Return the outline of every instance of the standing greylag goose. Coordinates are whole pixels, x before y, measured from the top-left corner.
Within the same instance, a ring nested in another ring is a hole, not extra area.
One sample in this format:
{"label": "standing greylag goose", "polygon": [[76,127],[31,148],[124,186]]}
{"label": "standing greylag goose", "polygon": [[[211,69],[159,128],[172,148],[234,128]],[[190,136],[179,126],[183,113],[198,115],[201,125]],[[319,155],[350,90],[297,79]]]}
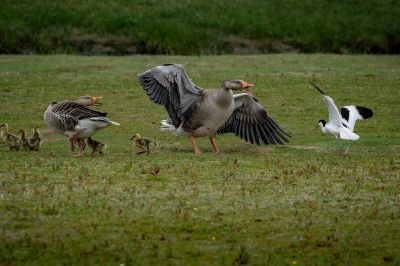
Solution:
{"label": "standing greylag goose", "polygon": [[43,138],[38,128],[36,127],[34,127],[33,132],[33,134],[29,137],[28,142],[31,150],[38,151],[39,151],[40,148],[43,142]]}
{"label": "standing greylag goose", "polygon": [[21,142],[19,137],[9,132],[9,128],[7,123],[5,123],[0,125],[1,134],[1,138],[4,144],[9,147],[10,151],[14,149],[18,151],[21,146]]}
{"label": "standing greylag goose", "polygon": [[54,102],[48,106],[44,114],[44,119],[49,128],[58,133],[68,136],[71,146],[71,150],[74,150],[74,142],[79,140],[80,151],[79,155],[82,156],[85,143],[84,139],[92,136],[101,130],[111,125],[118,125],[120,124],[110,120],[106,117],[107,113],[94,110],[88,107],[88,103],[92,105],[97,103],[96,98],[89,96],[82,96],[85,97],[89,97],[88,99],[80,97],[76,100],[67,100],[60,102]]}
{"label": "standing greylag goose", "polygon": [[[284,131],[269,115],[260,103],[248,92],[250,87],[255,85],[239,80],[223,81],[221,89],[211,89],[205,90],[195,85],[189,78],[181,65],[175,64],[165,64],[151,69],[139,75],[140,83],[152,101],[165,107],[169,115],[170,119],[162,121],[162,130],[170,131],[177,135],[189,136],[195,153],[200,155],[200,151],[196,144],[196,137],[209,136],[214,152],[220,152],[215,140],[217,134],[233,133],[249,143],[264,144],[282,144],[288,141],[289,134]],[[240,94],[234,95],[232,90],[243,90]]]}

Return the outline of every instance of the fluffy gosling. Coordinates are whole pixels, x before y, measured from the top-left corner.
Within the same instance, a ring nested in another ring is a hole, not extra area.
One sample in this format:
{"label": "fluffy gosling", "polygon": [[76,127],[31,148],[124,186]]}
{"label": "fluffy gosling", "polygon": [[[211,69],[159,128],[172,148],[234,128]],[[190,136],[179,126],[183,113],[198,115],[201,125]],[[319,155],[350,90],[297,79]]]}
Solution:
{"label": "fluffy gosling", "polygon": [[6,123],[0,125],[1,133],[1,138],[4,144],[9,147],[10,151],[14,149],[18,151],[21,146],[21,142],[19,137],[9,132],[8,124]]}
{"label": "fluffy gosling", "polygon": [[29,137],[28,142],[30,149],[31,150],[35,151],[39,151],[40,148],[43,142],[43,138],[38,128],[36,127],[34,127],[33,130],[33,134]]}
{"label": "fluffy gosling", "polygon": [[142,150],[136,153],[137,154],[141,154],[146,152],[147,154],[147,156],[150,152],[150,147],[151,145],[155,147],[159,146],[158,145],[156,141],[150,138],[146,137],[141,137],[140,134],[137,133],[133,135],[131,139],[132,140],[134,141],[136,146]]}
{"label": "fluffy gosling", "polygon": [[98,152],[102,157],[103,153],[107,147],[107,144],[105,144],[99,141],[95,140],[90,137],[86,139],[87,144],[92,148],[92,152],[91,156],[93,156],[95,152]]}
{"label": "fluffy gosling", "polygon": [[21,145],[21,148],[25,149],[30,150],[30,147],[28,139],[26,137],[26,133],[24,129],[20,129],[18,132]]}

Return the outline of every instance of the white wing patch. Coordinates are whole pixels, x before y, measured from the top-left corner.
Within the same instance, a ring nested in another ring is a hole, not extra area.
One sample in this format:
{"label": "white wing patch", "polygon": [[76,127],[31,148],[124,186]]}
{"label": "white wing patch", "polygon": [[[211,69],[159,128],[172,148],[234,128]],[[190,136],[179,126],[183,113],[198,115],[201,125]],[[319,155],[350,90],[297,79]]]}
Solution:
{"label": "white wing patch", "polygon": [[333,100],[330,96],[324,95],[323,94],[323,98],[328,110],[329,114],[329,122],[333,124],[338,127],[342,127],[342,118]]}

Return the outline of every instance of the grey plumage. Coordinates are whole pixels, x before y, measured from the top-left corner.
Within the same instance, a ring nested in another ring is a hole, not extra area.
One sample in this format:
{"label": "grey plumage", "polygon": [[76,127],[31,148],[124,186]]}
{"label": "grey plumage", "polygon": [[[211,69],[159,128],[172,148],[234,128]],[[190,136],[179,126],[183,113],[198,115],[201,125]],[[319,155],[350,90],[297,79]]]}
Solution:
{"label": "grey plumage", "polygon": [[[218,148],[215,143],[215,134],[233,133],[248,142],[255,144],[282,144],[287,141],[290,136],[274,121],[263,107],[254,97],[247,93],[249,87],[254,85],[240,80],[224,81],[220,89],[211,89],[205,90],[195,85],[189,78],[181,65],[173,64],[165,64],[139,74],[139,81],[152,101],[165,107],[169,115],[169,119],[162,121],[162,130],[167,130],[179,135],[189,135],[196,154],[200,153],[193,138],[204,136],[209,136],[215,151],[218,152]],[[241,90],[245,92],[234,96],[231,90]]]}
{"label": "grey plumage", "polygon": [[82,119],[96,117],[106,117],[107,113],[97,111],[92,109],[87,106],[76,101],[67,100],[60,102],[54,102],[48,106],[44,114],[44,119],[47,125],[53,130],[60,133],[68,131],[73,131],[78,124],[78,121]]}
{"label": "grey plumage", "polygon": [[68,136],[70,142],[71,150],[74,151],[75,146],[75,142],[78,142],[80,150],[79,156],[83,155],[85,141],[80,141],[86,138],[91,137],[99,131],[111,125],[119,125],[119,124],[106,118],[107,113],[94,110],[88,107],[90,105],[99,105],[98,101],[103,97],[96,96],[83,96],[74,101],[68,100],[60,102],[54,102],[50,105],[49,105],[44,114],[44,119],[48,126],[55,132]]}
{"label": "grey plumage", "polygon": [[165,107],[175,127],[179,127],[180,124],[190,118],[195,110],[195,107],[201,103],[205,95],[204,90],[193,83],[188,76],[181,65],[173,64],[165,64],[161,66],[158,66],[139,75],[139,80],[147,94],[152,101]]}
{"label": "grey plumage", "polygon": [[244,93],[234,95],[235,108],[233,113],[222,127],[218,130],[218,134],[232,133],[249,143],[254,144],[282,144],[289,141],[290,134],[284,131],[274,120],[263,107],[256,98],[249,94]]}

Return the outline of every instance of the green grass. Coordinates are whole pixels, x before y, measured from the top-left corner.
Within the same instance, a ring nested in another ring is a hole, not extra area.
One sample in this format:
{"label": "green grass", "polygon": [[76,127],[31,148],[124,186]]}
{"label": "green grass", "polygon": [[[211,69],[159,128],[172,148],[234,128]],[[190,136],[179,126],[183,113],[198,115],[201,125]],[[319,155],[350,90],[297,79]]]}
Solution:
{"label": "green grass", "polygon": [[308,0],[272,0],[268,1],[246,0],[195,0],[187,1],[123,0],[51,1],[3,0],[0,11],[0,53],[38,53],[129,54],[136,53],[159,54],[222,54],[231,53],[246,54],[295,51],[306,52],[361,53],[400,53],[400,2],[391,0],[352,0],[348,1]]}
{"label": "green grass", "polygon": [[[223,265],[238,264],[261,265],[400,265],[400,90],[400,56],[286,55],[262,56],[224,56],[178,57],[148,56],[120,57],[44,56],[0,56],[0,123],[8,122],[11,131],[38,125],[46,137],[41,152],[10,152],[0,145],[0,265],[15,265],[105,264],[114,265]],[[165,62],[181,62],[195,83],[202,87],[216,87],[223,79],[240,78],[256,84],[254,94],[279,123],[293,135],[290,144],[283,146],[252,146],[229,134],[217,137],[222,153],[215,156],[207,139],[198,139],[203,154],[199,157],[194,156],[189,140],[158,132],[159,121],[167,117],[163,108],[151,103],[137,82],[137,73]],[[71,158],[67,140],[64,136],[49,134],[43,121],[43,112],[50,102],[85,95],[104,95],[102,110],[109,112],[110,119],[120,122],[121,127],[111,127],[94,136],[110,145],[104,157]],[[348,158],[340,155],[337,141],[313,129],[317,120],[328,117],[321,98],[307,82],[314,78],[338,104],[358,104],[373,108],[374,118],[357,123],[356,131],[362,138],[352,146]],[[135,131],[156,139],[161,147],[148,156],[135,156],[136,150],[129,139]]]}

